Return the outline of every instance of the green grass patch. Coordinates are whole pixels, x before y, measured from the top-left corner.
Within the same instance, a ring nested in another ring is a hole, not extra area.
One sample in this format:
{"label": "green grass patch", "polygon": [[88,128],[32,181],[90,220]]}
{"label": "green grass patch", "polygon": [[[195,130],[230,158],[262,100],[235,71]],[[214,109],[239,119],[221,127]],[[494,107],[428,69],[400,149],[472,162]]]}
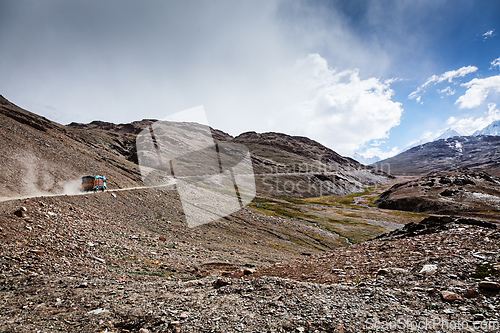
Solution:
{"label": "green grass patch", "polygon": [[429,310],[439,310],[441,307],[438,305],[433,303],[430,303],[426,304],[426,309]]}
{"label": "green grass patch", "polygon": [[374,192],[374,190],[370,188],[366,188],[361,192],[359,192],[344,196],[337,199],[336,202],[351,207],[358,207],[358,206],[354,204],[354,198],[363,196],[368,195]]}
{"label": "green grass patch", "polygon": [[411,217],[422,218],[422,219],[426,218],[430,216],[429,214],[413,212],[406,211],[392,210],[387,210],[388,213],[394,215],[404,217]]}
{"label": "green grass patch", "polygon": [[472,277],[480,279],[482,279],[486,277],[495,276],[499,276],[500,272],[499,272],[494,269],[492,264],[488,263],[484,264],[478,265],[474,274],[472,274]]}
{"label": "green grass patch", "polygon": [[[365,223],[347,220],[351,218],[354,219],[363,218],[364,216],[355,212],[340,211],[340,215],[345,216],[346,220],[340,220],[330,217],[322,211],[316,213],[317,209],[309,206],[313,203],[319,203],[330,206],[338,204],[339,199],[338,195],[318,198],[308,199],[292,199],[280,200],[269,198],[259,197],[255,198],[252,207],[270,216],[281,216],[314,226],[346,238],[353,244],[359,243],[373,238],[387,231],[380,227]],[[306,240],[293,237],[291,241],[295,244],[318,248],[318,245]],[[364,191],[340,198],[348,198],[345,200],[353,200],[354,197],[363,195],[374,192],[370,189],[365,189]],[[319,239],[315,239],[319,243],[325,245],[323,241]],[[315,238],[312,234],[307,234],[308,237]],[[357,210],[363,207],[353,206]]]}
{"label": "green grass patch", "polygon": [[381,234],[386,232],[386,230],[380,227],[369,224],[355,222],[343,221],[328,219],[330,220],[325,221],[321,221],[316,223],[321,227],[329,231],[337,234],[348,239],[351,243],[356,244],[372,239],[377,236]]}
{"label": "green grass patch", "polygon": [[477,308],[472,309],[470,310],[471,314],[481,314],[485,315],[488,313],[485,310]]}

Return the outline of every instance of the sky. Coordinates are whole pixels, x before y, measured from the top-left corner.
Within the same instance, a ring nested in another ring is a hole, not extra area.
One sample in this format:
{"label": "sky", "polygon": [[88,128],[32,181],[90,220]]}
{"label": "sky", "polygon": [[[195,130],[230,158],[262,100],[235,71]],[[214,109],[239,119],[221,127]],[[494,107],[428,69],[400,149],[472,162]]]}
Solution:
{"label": "sky", "polygon": [[405,150],[410,146],[432,140],[451,128],[466,136],[500,118],[500,2],[481,0],[394,0],[366,1],[358,0],[310,1],[286,0],[247,1],[73,0],[1,0],[0,5],[0,94],[19,106],[62,124],[97,120],[121,123],[144,119],[161,119],[181,111],[203,105],[209,125],[235,136],[246,131],[283,133],[310,137],[343,155],[387,158]]}

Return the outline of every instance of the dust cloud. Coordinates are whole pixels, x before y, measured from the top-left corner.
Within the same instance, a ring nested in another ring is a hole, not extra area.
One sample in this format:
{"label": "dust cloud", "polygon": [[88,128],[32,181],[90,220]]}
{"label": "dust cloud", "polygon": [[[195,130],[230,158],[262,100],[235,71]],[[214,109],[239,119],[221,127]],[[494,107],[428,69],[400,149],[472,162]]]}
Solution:
{"label": "dust cloud", "polygon": [[63,193],[61,194],[71,195],[75,195],[79,194],[84,193],[82,187],[82,182],[81,178],[79,178],[66,182],[63,186]]}
{"label": "dust cloud", "polygon": [[0,186],[0,201],[45,196],[70,195],[75,195],[83,193],[81,186],[81,178],[73,176],[69,181],[67,176],[76,173],[63,170],[55,164],[38,157],[36,153],[23,152],[11,155],[9,161],[10,167],[5,176],[8,181],[4,182]]}

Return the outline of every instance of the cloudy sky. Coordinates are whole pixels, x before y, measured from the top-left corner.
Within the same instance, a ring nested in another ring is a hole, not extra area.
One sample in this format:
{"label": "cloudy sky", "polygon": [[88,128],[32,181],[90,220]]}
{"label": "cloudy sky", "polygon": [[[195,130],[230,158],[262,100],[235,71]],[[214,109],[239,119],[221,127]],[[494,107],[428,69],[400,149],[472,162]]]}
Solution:
{"label": "cloudy sky", "polygon": [[311,137],[344,155],[391,156],[413,144],[433,139],[450,127],[467,135],[500,118],[500,2],[464,0],[388,0],[372,1],[350,0],[324,1],[247,1],[73,0],[1,0],[0,5],[0,94],[21,107],[63,124],[99,120],[121,123],[146,118],[161,119],[171,114],[203,104],[210,125],[234,135],[253,130],[259,132],[272,131]]}

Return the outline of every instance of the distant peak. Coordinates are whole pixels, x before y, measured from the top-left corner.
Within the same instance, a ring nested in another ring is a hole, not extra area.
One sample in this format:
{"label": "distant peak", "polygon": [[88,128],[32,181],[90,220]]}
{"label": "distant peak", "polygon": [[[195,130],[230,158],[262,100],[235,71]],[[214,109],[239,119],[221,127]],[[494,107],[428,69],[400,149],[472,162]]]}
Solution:
{"label": "distant peak", "polygon": [[500,136],[500,120],[495,120],[497,121],[494,121],[487,126],[485,127],[481,130],[476,131],[473,135],[476,136],[483,135],[496,136]]}
{"label": "distant peak", "polygon": [[449,128],[444,132],[437,138],[435,140],[445,139],[458,136],[464,136],[463,134],[452,128]]}

